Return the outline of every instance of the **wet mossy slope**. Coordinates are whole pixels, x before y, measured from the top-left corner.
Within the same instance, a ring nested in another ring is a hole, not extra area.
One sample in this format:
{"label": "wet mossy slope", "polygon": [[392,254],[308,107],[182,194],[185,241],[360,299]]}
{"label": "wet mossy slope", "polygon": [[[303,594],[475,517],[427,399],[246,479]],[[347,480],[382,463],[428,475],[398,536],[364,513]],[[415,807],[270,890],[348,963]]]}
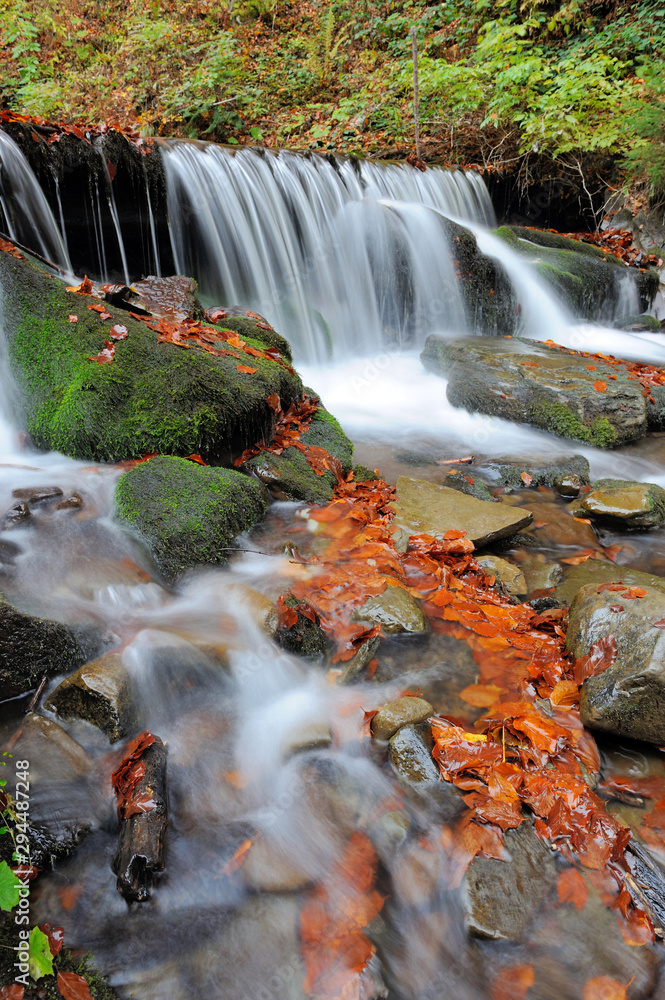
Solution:
{"label": "wet mossy slope", "polygon": [[[98,299],[67,292],[64,283],[32,262],[0,252],[0,285],[3,291],[3,322],[12,368],[20,387],[25,425],[36,445],[78,458],[112,462],[154,452],[185,455],[197,452],[208,461],[226,461],[270,431],[272,414],[265,400],[272,393],[278,393],[285,406],[302,395],[302,381],[276,361],[248,356],[241,361],[257,371],[250,375],[237,371],[238,359],[229,356],[215,357],[199,349],[189,349],[158,342],[157,334],[125,311],[108,306],[113,319],[104,321],[87,306],[100,304]],[[112,326],[118,322],[128,329],[128,339],[116,343],[113,363],[100,364],[88,359],[100,352]],[[267,342],[261,330],[253,325],[254,338],[242,331],[248,345],[260,348],[272,345],[275,334],[266,330]],[[78,322],[68,322],[68,314],[77,314]]]}

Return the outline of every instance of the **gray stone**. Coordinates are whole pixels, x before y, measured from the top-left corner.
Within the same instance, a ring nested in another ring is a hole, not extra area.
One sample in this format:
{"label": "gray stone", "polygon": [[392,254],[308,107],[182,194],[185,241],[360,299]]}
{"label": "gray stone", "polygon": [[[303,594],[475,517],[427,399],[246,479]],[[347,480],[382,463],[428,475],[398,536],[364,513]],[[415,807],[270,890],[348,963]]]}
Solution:
{"label": "gray stone", "polygon": [[357,677],[367,666],[376,652],[380,644],[381,640],[380,636],[375,636],[363,642],[351,659],[347,661],[338,679],[338,683],[343,684],[348,683]]}
{"label": "gray stone", "polygon": [[506,592],[514,596],[522,596],[527,594],[527,585],[524,574],[520,568],[507,560],[491,555],[479,556],[477,561],[488,575],[493,576],[502,584]]}
{"label": "gray stone", "polygon": [[446,475],[442,485],[478,499],[492,502],[494,498],[490,488],[479,478],[468,475],[474,480],[470,484],[466,477],[469,473],[461,474],[456,474],[450,473]]}
{"label": "gray stone", "polygon": [[434,711],[430,703],[419,697],[404,696],[386,704],[371,721],[371,731],[374,738],[382,740],[388,740],[403,726],[424,722],[433,715]]}
{"label": "gray stone", "polygon": [[354,619],[381,625],[383,631],[387,633],[420,633],[428,630],[428,622],[419,602],[406,591],[400,587],[388,586],[384,592],[371,598],[353,615]]}
{"label": "gray stone", "polygon": [[395,525],[405,530],[410,535],[425,533],[441,540],[447,531],[452,529],[465,531],[468,538],[479,548],[492,542],[513,535],[530,524],[533,519],[529,511],[513,509],[504,504],[482,501],[437,484],[401,476],[397,482],[397,492]]}
{"label": "gray stone", "polygon": [[400,779],[411,785],[418,785],[424,783],[437,783],[441,781],[441,776],[439,768],[432,756],[431,750],[433,745],[431,738],[427,740],[423,734],[421,726],[408,725],[399,729],[390,740],[388,753],[390,762],[395,769]]}
{"label": "gray stone", "polygon": [[563,578],[563,571],[561,566],[558,562],[548,561],[545,555],[541,553],[533,553],[519,563],[526,578],[527,593],[542,590],[547,590],[557,586]]}
{"label": "gray stone", "polygon": [[[588,371],[588,358],[577,356],[555,346],[550,347],[515,338],[472,338],[453,341],[430,335],[420,357],[426,368],[448,378],[447,398],[453,405],[517,422],[531,424],[560,436],[580,440],[604,448],[614,447],[643,437],[647,430],[647,409],[642,389],[638,382],[628,380],[629,371],[595,360],[595,371]],[[606,391],[596,391],[593,384],[599,380],[605,383]]]}
{"label": "gray stone", "polygon": [[566,569],[563,582],[559,584],[553,596],[563,605],[569,606],[581,588],[591,584],[597,585],[610,582],[621,581],[629,586],[635,586],[662,591],[665,595],[665,578],[617,565],[611,562],[597,559],[589,559],[577,566]]}
{"label": "gray stone", "polygon": [[[602,672],[586,680],[581,688],[580,701],[580,716],[586,726],[618,735],[662,745],[665,741],[665,715],[662,708],[665,697],[665,630],[653,626],[665,617],[665,595],[661,589],[650,588],[643,598],[630,599],[623,597],[621,592],[605,590],[599,592],[599,587],[592,584],[578,591],[570,609],[567,636],[567,649],[574,658],[585,656],[593,644],[608,636],[615,637],[617,650],[616,660]],[[623,579],[620,569],[614,578],[618,581]],[[612,606],[623,610],[614,612]]]}
{"label": "gray stone", "polygon": [[570,476],[577,477],[582,485],[590,484],[590,470],[588,460],[582,455],[574,454],[561,458],[552,458],[547,456],[535,457],[504,457],[484,463],[481,467],[495,482],[508,486],[523,488],[525,484],[521,478],[522,472],[527,472],[531,478],[533,487],[544,486],[556,486],[557,479]]}
{"label": "gray stone", "polygon": [[579,516],[585,516],[604,525],[622,530],[647,529],[661,525],[665,520],[665,490],[656,484],[635,482],[612,479],[597,480],[593,485],[593,489],[582,497],[575,512]]}
{"label": "gray stone", "polygon": [[107,734],[113,744],[129,734],[136,724],[130,675],[123,665],[121,654],[109,653],[81,667],[58,685],[49,697],[46,707],[65,719],[82,719],[90,722]]}
{"label": "gray stone", "polygon": [[537,835],[531,823],[526,819],[517,829],[505,831],[504,837],[505,861],[475,856],[466,874],[462,889],[467,929],[473,936],[518,942],[555,884],[556,876],[555,862],[547,846]]}

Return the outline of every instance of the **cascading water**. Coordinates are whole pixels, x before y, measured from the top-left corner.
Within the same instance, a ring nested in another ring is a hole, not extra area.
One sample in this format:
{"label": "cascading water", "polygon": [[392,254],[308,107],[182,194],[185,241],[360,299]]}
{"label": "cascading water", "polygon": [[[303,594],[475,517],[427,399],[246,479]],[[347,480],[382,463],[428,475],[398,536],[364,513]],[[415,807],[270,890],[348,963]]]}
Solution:
{"label": "cascading water", "polygon": [[66,248],[50,207],[25,157],[17,145],[7,134],[0,130],[0,228],[11,239],[39,252],[47,259],[71,274],[71,266]]}
{"label": "cascading water", "polygon": [[211,144],[165,142],[163,148],[173,249],[179,271],[194,274],[207,301],[250,308],[266,316],[279,329],[287,329],[298,356],[321,361],[336,353],[378,350],[385,344],[419,343],[425,334],[441,326],[463,332],[465,319],[446,234],[433,210],[489,226],[495,219],[486,189],[478,174],[433,169],[424,173],[408,166],[387,166],[316,156],[304,157],[286,153],[232,152]]}

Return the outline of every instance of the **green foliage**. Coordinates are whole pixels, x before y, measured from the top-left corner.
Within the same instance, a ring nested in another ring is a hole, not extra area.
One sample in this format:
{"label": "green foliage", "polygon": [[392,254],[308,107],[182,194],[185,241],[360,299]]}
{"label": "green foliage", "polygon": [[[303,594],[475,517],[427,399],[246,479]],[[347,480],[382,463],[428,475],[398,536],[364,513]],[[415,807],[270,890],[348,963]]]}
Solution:
{"label": "green foliage", "polygon": [[665,72],[662,65],[644,66],[644,75],[645,87],[641,94],[628,104],[626,112],[630,117],[631,127],[635,137],[635,142],[626,154],[624,163],[632,179],[646,178],[655,197],[665,197]]}
{"label": "green foliage", "polygon": [[0,864],[0,910],[9,911],[19,903],[19,888],[16,877],[13,871],[4,860]]}
{"label": "green foliage", "polygon": [[335,16],[334,9],[331,3],[324,17],[322,26],[318,35],[308,39],[306,43],[308,55],[305,65],[316,78],[321,86],[329,82],[333,66],[338,57],[340,49],[347,39],[347,30],[343,28],[335,34]]}
{"label": "green foliage", "polygon": [[30,975],[36,981],[42,977],[48,975],[53,975],[53,960],[47,935],[37,927],[34,927],[30,933],[28,950],[29,958],[28,962]]}

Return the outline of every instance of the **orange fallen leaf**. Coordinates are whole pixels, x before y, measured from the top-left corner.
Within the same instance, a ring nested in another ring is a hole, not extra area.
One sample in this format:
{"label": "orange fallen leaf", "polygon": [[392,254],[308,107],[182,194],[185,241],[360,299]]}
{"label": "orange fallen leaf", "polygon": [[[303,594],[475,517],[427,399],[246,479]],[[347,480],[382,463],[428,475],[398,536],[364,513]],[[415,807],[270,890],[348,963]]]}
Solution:
{"label": "orange fallen leaf", "polygon": [[527,487],[532,486],[533,478],[528,472],[524,471],[520,475],[521,480]]}
{"label": "orange fallen leaf", "polygon": [[579,871],[574,868],[570,868],[560,873],[557,884],[557,893],[560,904],[572,903],[578,911],[583,909],[587,902],[588,898],[588,887],[585,880]]}
{"label": "orange fallen leaf", "polygon": [[504,692],[501,688],[492,684],[487,685],[477,684],[466,686],[459,694],[460,698],[473,707],[490,707],[501,697]]}
{"label": "orange fallen leaf", "polygon": [[83,976],[72,972],[57,972],[57,986],[60,993],[64,1000],[93,1000],[87,981]]}
{"label": "orange fallen leaf", "polygon": [[230,859],[226,862],[221,871],[223,875],[229,876],[241,867],[244,862],[249,851],[252,845],[252,840],[248,839],[243,842]]}
{"label": "orange fallen leaf", "polygon": [[509,967],[499,970],[492,985],[491,994],[492,1000],[525,1000],[528,990],[535,984],[535,972],[532,964],[522,964]]}
{"label": "orange fallen leaf", "polygon": [[78,316],[75,314],[69,314],[68,317],[68,322],[71,323],[77,323],[78,321]]}
{"label": "orange fallen leaf", "polygon": [[244,365],[235,365],[236,369],[240,372],[246,374],[255,374],[258,370],[252,367]]}
{"label": "orange fallen leaf", "polygon": [[598,380],[594,384],[594,389],[599,392],[604,392],[607,388],[606,382]]}
{"label": "orange fallen leaf", "polygon": [[588,979],[584,985],[583,1000],[626,1000],[626,988],[620,981],[608,976],[599,976]]}
{"label": "orange fallen leaf", "polygon": [[631,600],[644,598],[649,593],[646,589],[638,587],[631,587],[622,594],[622,599],[627,599]]}

